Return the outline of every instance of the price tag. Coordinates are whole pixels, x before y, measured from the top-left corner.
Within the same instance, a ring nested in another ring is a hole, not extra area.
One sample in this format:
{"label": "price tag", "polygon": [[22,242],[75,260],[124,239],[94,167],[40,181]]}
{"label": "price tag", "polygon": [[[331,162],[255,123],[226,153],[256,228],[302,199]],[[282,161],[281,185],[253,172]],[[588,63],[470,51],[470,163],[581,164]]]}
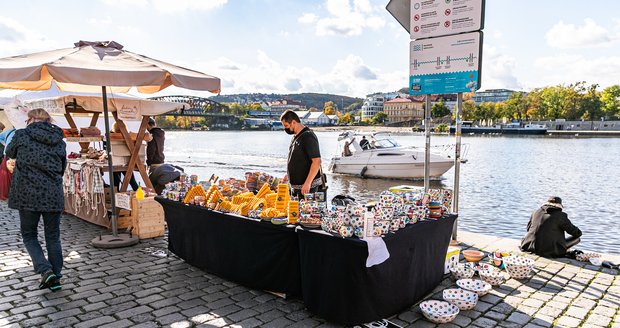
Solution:
{"label": "price tag", "polygon": [[117,193],[116,195],[115,193],[116,207],[131,210],[131,198],[129,194],[125,193]]}

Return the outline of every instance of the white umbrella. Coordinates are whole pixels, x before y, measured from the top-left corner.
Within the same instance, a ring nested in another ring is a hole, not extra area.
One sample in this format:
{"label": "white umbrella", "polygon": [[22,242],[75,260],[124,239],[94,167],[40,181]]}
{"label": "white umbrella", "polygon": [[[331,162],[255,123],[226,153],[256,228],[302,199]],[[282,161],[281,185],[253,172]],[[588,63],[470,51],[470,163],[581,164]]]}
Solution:
{"label": "white umbrella", "polygon": [[[106,88],[110,86],[111,92],[126,92],[132,87],[137,87],[138,91],[144,93],[152,93],[162,90],[171,85],[194,90],[202,90],[216,93],[220,91],[220,79],[206,74],[167,63],[124,50],[122,45],[113,41],[81,41],[74,43],[75,47],[10,57],[0,59],[0,88],[30,90],[48,90],[55,81],[61,91],[86,92],[102,91],[103,109],[107,144],[110,145],[108,119],[108,105]],[[116,216],[113,181],[110,182],[113,236],[117,237]],[[104,243],[95,243],[103,247],[126,246],[129,243],[116,239],[110,239],[109,246]],[[108,156],[109,171],[112,172],[112,157]]]}

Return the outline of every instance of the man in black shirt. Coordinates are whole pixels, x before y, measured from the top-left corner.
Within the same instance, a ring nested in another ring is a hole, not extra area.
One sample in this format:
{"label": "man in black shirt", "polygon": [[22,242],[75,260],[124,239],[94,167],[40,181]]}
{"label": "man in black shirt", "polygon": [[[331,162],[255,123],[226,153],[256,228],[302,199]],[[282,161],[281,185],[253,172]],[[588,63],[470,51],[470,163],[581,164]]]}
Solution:
{"label": "man in black shirt", "polygon": [[287,172],[291,189],[291,195],[302,198],[304,194],[317,192],[322,183],[321,174],[320,170],[321,162],[319,145],[317,136],[307,127],[302,124],[297,114],[290,110],[286,110],[280,117],[286,133],[294,136],[289,147],[287,167]]}
{"label": "man in black shirt", "polygon": [[147,143],[146,158],[147,165],[149,166],[149,172],[151,172],[157,167],[164,163],[165,157],[163,152],[164,148],[165,137],[165,133],[162,129],[158,127],[154,119],[150,117],[146,128],[150,132],[150,137]]}
{"label": "man in black shirt", "polygon": [[[566,213],[562,212],[563,207],[561,197],[549,197],[546,203],[539,208],[532,214],[527,227],[528,231],[521,243],[521,250],[534,253],[544,257],[563,257],[568,249],[580,242],[580,237],[582,233],[579,228],[573,225],[569,219]],[[572,236],[565,239],[565,232]]]}

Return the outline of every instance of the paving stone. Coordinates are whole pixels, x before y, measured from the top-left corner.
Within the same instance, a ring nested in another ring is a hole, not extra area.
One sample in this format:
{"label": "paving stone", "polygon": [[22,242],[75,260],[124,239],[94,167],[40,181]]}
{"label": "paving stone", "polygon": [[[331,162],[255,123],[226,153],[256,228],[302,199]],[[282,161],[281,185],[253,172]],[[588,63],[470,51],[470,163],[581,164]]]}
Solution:
{"label": "paving stone", "polygon": [[179,313],[172,313],[162,317],[158,317],[156,320],[161,324],[163,325],[167,325],[178,321],[183,321],[186,317]]}
{"label": "paving stone", "polygon": [[94,327],[106,324],[117,320],[113,317],[111,316],[102,316],[104,317],[99,317],[94,319],[82,322],[76,325],[75,324],[75,328],[87,328]]}
{"label": "paving stone", "polygon": [[584,319],[587,315],[589,312],[589,310],[579,307],[574,306],[570,306],[566,311],[564,314],[578,319]]}
{"label": "paving stone", "polygon": [[123,319],[118,321],[101,326],[98,328],[119,328],[130,327],[134,327],[134,323],[127,319]]}
{"label": "paving stone", "polygon": [[281,317],[274,320],[263,325],[262,326],[262,327],[269,328],[278,328],[287,327],[293,324],[294,324],[294,322],[283,317]]}
{"label": "paving stone", "polygon": [[[168,307],[160,308],[159,309],[154,311],[153,314],[157,317],[162,317],[168,314],[175,312],[179,312],[182,310],[181,309],[175,306],[166,306]],[[156,308],[158,307],[153,307]]]}
{"label": "paving stone", "polygon": [[605,327],[609,325],[612,319],[611,317],[596,314],[592,314],[587,318],[586,323],[589,324]]}
{"label": "paving stone", "polygon": [[55,321],[66,317],[75,316],[82,313],[82,310],[78,308],[72,308],[74,309],[70,309],[50,314],[48,316],[51,320]]}
{"label": "paving stone", "polygon": [[136,315],[152,311],[153,310],[149,307],[145,305],[140,305],[142,306],[135,307],[116,313],[115,316],[121,319],[127,318]]}
{"label": "paving stone", "polygon": [[[241,310],[226,316],[234,322],[239,322],[251,317],[253,317],[259,314],[257,311],[250,309],[243,309]],[[299,321],[292,318],[291,318],[290,315],[286,316],[290,319],[294,321]],[[306,315],[304,318],[308,316],[307,315],[307,313]],[[299,318],[299,319],[303,319],[303,318]]]}
{"label": "paving stone", "polygon": [[484,317],[492,319],[496,321],[500,321],[505,319],[507,316],[507,314],[502,313],[493,311],[489,311],[485,313],[484,312]]}
{"label": "paving stone", "polygon": [[531,320],[531,317],[528,315],[523,313],[515,312],[514,312],[506,319],[507,321],[516,323],[522,325],[524,325]]}
{"label": "paving stone", "polygon": [[472,324],[477,325],[481,327],[495,327],[497,324],[497,322],[493,320],[483,317],[481,318],[479,318],[473,321]]}
{"label": "paving stone", "polygon": [[563,316],[559,318],[557,324],[562,327],[577,327],[580,325],[581,321],[582,320],[571,317],[567,316]]}

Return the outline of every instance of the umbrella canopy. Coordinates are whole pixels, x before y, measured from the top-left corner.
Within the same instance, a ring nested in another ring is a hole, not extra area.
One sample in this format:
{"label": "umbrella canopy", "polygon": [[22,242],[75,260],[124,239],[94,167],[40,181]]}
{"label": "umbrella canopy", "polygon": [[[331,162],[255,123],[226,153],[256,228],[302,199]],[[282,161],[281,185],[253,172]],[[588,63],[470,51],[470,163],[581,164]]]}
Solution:
{"label": "umbrella canopy", "polygon": [[220,91],[220,79],[203,73],[170,64],[138,54],[124,50],[122,45],[113,41],[100,42],[80,41],[75,43],[75,47],[4,58],[0,59],[0,88],[31,90],[48,90],[52,85],[52,81],[56,81],[59,89],[63,91],[86,92],[96,92],[101,90],[100,86],[110,86],[112,92],[126,92],[135,85],[140,93],[155,93],[171,85],[194,90],[204,90],[216,93]]}

